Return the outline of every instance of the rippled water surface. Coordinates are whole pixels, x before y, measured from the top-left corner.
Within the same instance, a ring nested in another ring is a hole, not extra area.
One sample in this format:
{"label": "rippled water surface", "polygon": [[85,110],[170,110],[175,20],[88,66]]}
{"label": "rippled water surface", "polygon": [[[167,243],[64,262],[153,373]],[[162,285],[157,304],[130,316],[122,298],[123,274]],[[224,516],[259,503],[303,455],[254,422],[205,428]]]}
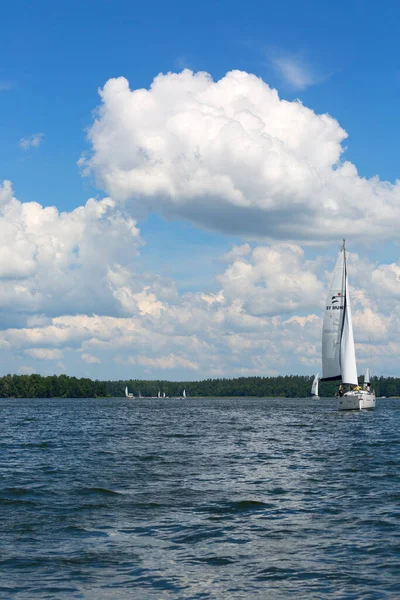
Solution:
{"label": "rippled water surface", "polygon": [[64,400],[0,400],[0,598],[23,600],[39,598],[138,599],[228,599],[251,598],[282,599],[361,599],[400,598],[400,454],[400,400],[378,400],[376,412],[336,413],[332,400],[238,399],[138,400],[114,399]]}

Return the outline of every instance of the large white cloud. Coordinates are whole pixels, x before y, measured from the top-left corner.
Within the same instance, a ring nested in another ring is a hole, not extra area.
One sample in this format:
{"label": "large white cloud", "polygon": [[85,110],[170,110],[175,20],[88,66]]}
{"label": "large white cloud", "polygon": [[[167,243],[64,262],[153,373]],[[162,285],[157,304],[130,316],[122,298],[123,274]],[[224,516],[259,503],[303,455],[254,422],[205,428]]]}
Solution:
{"label": "large white cloud", "polygon": [[[158,275],[139,277],[134,273],[134,265],[125,264],[118,273],[107,279],[108,267],[104,265],[104,278],[98,285],[111,285],[109,310],[104,314],[84,314],[72,309],[67,314],[62,297],[53,294],[52,315],[33,314],[20,326],[6,326],[0,333],[0,356],[12,357],[14,364],[26,369],[53,372],[67,371],[74,374],[113,378],[114,369],[128,377],[171,378],[193,379],[215,376],[264,375],[292,373],[312,373],[320,369],[321,316],[327,284],[326,277],[331,267],[318,257],[313,260],[306,259],[301,248],[293,244],[277,243],[253,248],[247,244],[235,247],[224,258],[225,265],[218,279],[221,288],[215,293],[196,292],[179,294],[172,282],[162,281]],[[380,283],[390,285],[394,265],[374,266],[354,254],[349,256],[358,358],[360,370],[368,364],[376,370],[395,368],[396,357],[386,349],[395,347],[400,330],[400,314],[396,297],[388,298],[384,311],[381,310],[377,289],[370,283],[378,276],[387,278]],[[29,275],[23,280],[23,286],[37,285],[37,293],[41,298],[48,287],[47,279],[36,280]],[[76,269],[63,271],[63,288],[74,285]],[[35,271],[42,273],[41,261],[50,268],[45,254],[39,253],[35,260]],[[83,254],[81,267],[86,273],[97,264]],[[92,239],[92,253],[101,252],[102,238]],[[87,287],[86,292],[90,297],[92,289]],[[25,364],[28,356],[32,364]],[[36,244],[34,235],[31,242]]]}
{"label": "large white cloud", "polygon": [[263,236],[288,240],[338,240],[344,235],[371,239],[396,235],[400,204],[400,185],[360,177],[351,162],[341,162],[342,144],[347,135],[334,118],[326,114],[319,115],[297,101],[290,102],[280,99],[277,92],[260,79],[245,72],[233,71],[215,83],[208,74],[185,70],[178,74],[170,73],[156,77],[149,89],[130,90],[126,78],[110,79],[100,93],[102,101],[97,117],[88,132],[92,147],[92,155],[81,161],[84,171],[94,173],[100,186],[117,201],[127,202],[136,216],[146,210],[156,210],[168,218],[183,217],[203,226],[226,232],[250,236]]}
{"label": "large white cloud", "polygon": [[[225,296],[233,302],[238,299],[250,315],[280,315],[306,309],[318,308],[323,297],[324,289],[316,274],[310,270],[310,266],[304,264],[303,251],[298,245],[283,243],[273,246],[256,247],[252,252],[247,244],[237,248],[234,254],[230,254],[234,261],[219,279],[224,288]],[[248,255],[244,256],[247,248]]]}
{"label": "large white cloud", "polygon": [[89,199],[86,204],[70,212],[60,212],[54,207],[44,207],[34,202],[22,203],[14,197],[10,182],[5,182],[0,188],[0,311],[6,311],[16,317],[25,314],[41,314],[53,316],[85,312],[91,313],[124,314],[124,308],[116,297],[116,290],[131,277],[138,248],[141,242],[136,222],[116,209],[114,201],[109,198],[101,200]]}

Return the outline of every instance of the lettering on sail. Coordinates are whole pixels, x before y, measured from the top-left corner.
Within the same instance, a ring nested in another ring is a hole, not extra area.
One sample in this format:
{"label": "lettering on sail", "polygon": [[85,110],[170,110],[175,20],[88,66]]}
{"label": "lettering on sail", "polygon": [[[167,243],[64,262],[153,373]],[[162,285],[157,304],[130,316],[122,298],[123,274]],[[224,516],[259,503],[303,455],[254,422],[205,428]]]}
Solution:
{"label": "lettering on sail", "polygon": [[332,305],[330,306],[326,306],[326,310],[344,310],[344,306],[342,306],[338,305],[341,299],[342,299],[341,294],[339,291],[337,295],[333,295],[331,299]]}

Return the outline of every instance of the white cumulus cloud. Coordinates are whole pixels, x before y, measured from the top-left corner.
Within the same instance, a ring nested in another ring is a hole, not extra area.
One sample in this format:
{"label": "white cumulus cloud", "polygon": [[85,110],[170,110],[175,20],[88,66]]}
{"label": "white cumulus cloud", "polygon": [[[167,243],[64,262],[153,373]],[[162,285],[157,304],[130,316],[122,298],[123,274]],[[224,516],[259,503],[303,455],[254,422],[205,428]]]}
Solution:
{"label": "white cumulus cloud", "polygon": [[157,76],[149,89],[130,89],[126,78],[109,79],[100,93],[102,102],[88,135],[92,145],[92,155],[80,161],[85,173],[94,173],[100,186],[118,202],[126,203],[135,216],[153,210],[169,218],[186,218],[198,225],[228,233],[306,242],[336,240],[351,234],[352,239],[364,237],[367,230],[369,239],[397,236],[400,196],[400,183],[391,184],[376,177],[369,179],[360,177],[355,166],[348,161],[342,162],[343,142],[348,135],[334,118],[326,114],[317,114],[297,101],[290,102],[279,98],[278,93],[257,76],[234,70],[216,82],[205,72],[195,73],[187,69],[181,72]]}
{"label": "white cumulus cloud", "polygon": [[139,231],[134,220],[116,209],[115,204],[109,197],[102,200],[89,199],[86,204],[70,212],[60,212],[54,207],[44,207],[34,202],[22,203],[13,196],[11,184],[6,181],[0,189],[0,310],[10,310],[14,315],[55,315],[88,312],[124,313],[124,309],[115,292],[131,278],[137,253],[141,243]]}

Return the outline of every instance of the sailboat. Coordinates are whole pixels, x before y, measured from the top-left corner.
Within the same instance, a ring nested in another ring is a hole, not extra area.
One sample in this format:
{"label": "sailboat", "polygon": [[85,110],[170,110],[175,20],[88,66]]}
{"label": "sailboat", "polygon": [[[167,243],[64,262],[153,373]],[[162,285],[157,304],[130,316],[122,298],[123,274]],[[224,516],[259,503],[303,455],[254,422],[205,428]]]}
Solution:
{"label": "sailboat", "polygon": [[134,397],[133,393],[129,393],[128,390],[128,386],[126,386],[125,391],[125,397],[128,398],[134,398]]}
{"label": "sailboat", "polygon": [[187,397],[186,394],[185,388],[183,391],[182,397],[185,398]]}
{"label": "sailboat", "polygon": [[159,389],[158,393],[157,398],[161,398],[161,392]]}
{"label": "sailboat", "polygon": [[370,370],[368,367],[365,372],[364,378],[363,389],[367,389],[367,391],[370,387]]}
{"label": "sailboat", "polygon": [[327,299],[323,323],[322,342],[322,358],[323,376],[321,381],[341,380],[337,401],[337,410],[350,410],[371,409],[375,408],[376,402],[375,392],[368,389],[361,389],[358,382],[355,349],[348,282],[346,250],[345,245],[344,241],[333,273]]}
{"label": "sailboat", "polygon": [[311,389],[311,395],[313,399],[319,399],[318,391],[319,381],[319,374],[317,374],[314,378]]}

